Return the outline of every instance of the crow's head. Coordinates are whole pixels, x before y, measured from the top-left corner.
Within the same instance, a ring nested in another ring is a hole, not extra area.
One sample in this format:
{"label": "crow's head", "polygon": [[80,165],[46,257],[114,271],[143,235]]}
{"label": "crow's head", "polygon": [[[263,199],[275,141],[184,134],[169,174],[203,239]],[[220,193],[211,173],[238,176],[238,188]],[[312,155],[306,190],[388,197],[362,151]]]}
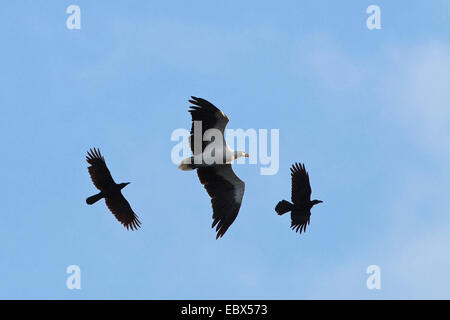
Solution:
{"label": "crow's head", "polygon": [[125,183],[123,183],[119,184],[120,189],[122,189],[128,185],[129,184],[131,183],[129,182]]}
{"label": "crow's head", "polygon": [[312,206],[313,206],[317,204],[324,202],[320,200],[314,200],[311,202]]}

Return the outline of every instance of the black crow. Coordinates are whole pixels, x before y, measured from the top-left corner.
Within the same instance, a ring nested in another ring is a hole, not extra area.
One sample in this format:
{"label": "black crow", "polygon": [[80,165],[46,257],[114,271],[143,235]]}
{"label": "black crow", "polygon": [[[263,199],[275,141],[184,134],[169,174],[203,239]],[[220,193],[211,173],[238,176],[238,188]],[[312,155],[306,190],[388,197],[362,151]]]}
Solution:
{"label": "black crow", "polygon": [[291,228],[297,232],[298,230],[301,233],[306,230],[306,226],[310,223],[311,209],[314,205],[323,202],[320,200],[310,200],[311,192],[312,192],[310,184],[308,172],[306,170],[304,165],[295,163],[291,168],[292,186],[291,197],[292,203],[285,200],[280,201],[275,208],[275,210],[279,216],[291,211]]}
{"label": "black crow", "polygon": [[131,228],[131,230],[138,229],[141,225],[141,223],[129,204],[121,192],[122,189],[130,183],[124,183],[116,184],[113,179],[107,167],[104,159],[99,150],[94,148],[94,150],[90,149],[86,158],[86,160],[90,165],[88,168],[89,173],[96,188],[101,192],[86,199],[87,204],[91,205],[103,198],[104,198],[107,206],[117,219],[120,222],[128,229]]}

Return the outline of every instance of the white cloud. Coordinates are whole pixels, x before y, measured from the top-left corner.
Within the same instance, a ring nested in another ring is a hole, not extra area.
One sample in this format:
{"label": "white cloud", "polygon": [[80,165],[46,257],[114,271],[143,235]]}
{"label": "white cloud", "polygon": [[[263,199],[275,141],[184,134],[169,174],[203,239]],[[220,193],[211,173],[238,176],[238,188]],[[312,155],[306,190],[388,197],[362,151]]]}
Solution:
{"label": "white cloud", "polygon": [[447,274],[450,269],[450,257],[447,250],[450,246],[450,222],[440,223],[440,224],[431,230],[424,236],[417,239],[412,239],[411,244],[405,248],[403,254],[398,258],[399,262],[397,266],[396,274],[398,274],[400,284],[404,284],[414,298],[425,298],[429,299],[436,298],[441,298],[450,299],[450,279]]}
{"label": "white cloud", "polygon": [[385,105],[385,116],[393,115],[397,121],[406,129],[408,133],[422,144],[440,151],[448,152],[448,147],[450,139],[450,46],[437,42],[417,47],[391,50],[389,64],[380,81],[380,96]]}
{"label": "white cloud", "polygon": [[[318,79],[325,82],[331,90],[343,90],[363,84],[376,86],[376,102],[387,126],[400,127],[416,146],[416,152],[420,154],[424,152],[432,157],[437,166],[432,170],[412,159],[411,171],[399,170],[396,187],[389,185],[392,194],[388,194],[387,203],[380,205],[386,209],[380,215],[380,219],[385,219],[385,228],[379,240],[369,243],[365,251],[358,252],[341,264],[330,268],[326,278],[320,280],[328,287],[311,288],[310,295],[314,298],[427,298],[450,298],[450,279],[447,274],[450,269],[450,256],[448,252],[450,245],[450,201],[448,194],[450,143],[450,46],[439,42],[432,42],[419,46],[398,48],[377,52],[371,58],[375,63],[365,65],[350,58],[329,41],[319,37],[319,40],[307,40],[301,45],[309,49],[303,56],[302,68],[310,68]],[[382,290],[370,291],[365,286],[365,268],[371,264],[380,265],[382,274]],[[370,74],[374,77],[370,81],[365,77]]]}
{"label": "white cloud", "polygon": [[[375,241],[368,244],[364,251],[355,252],[346,262],[330,268],[327,278],[320,280],[327,284],[327,291],[322,288],[314,288],[310,293],[313,298],[359,298],[375,299],[379,298],[390,299],[450,299],[450,279],[447,274],[450,269],[450,256],[447,251],[450,246],[450,200],[442,197],[446,192],[436,193],[436,189],[444,189],[448,184],[445,176],[439,179],[419,174],[412,174],[405,179],[403,187],[397,192],[394,202],[386,204],[386,214],[379,213],[387,228],[386,235]],[[381,271],[381,290],[368,290],[364,284],[368,276],[365,272],[365,268],[372,264],[380,265]]]}
{"label": "white cloud", "polygon": [[424,173],[412,173],[405,179],[403,188],[398,193],[394,201],[388,209],[391,225],[389,235],[386,240],[387,255],[384,262],[391,275],[389,280],[398,291],[403,291],[413,298],[450,298],[450,291],[446,288],[450,287],[450,279],[447,274],[450,269],[450,256],[447,252],[450,245],[450,218],[448,214],[450,210],[450,199],[445,196],[448,184],[448,177],[444,174],[439,178],[431,176]]}
{"label": "white cloud", "polygon": [[358,68],[349,55],[345,52],[325,34],[317,33],[303,38],[297,43],[293,53],[293,60],[294,72],[301,74],[306,74],[313,75],[322,85],[326,85],[328,88],[338,90],[353,88],[359,84],[361,80],[361,74]]}

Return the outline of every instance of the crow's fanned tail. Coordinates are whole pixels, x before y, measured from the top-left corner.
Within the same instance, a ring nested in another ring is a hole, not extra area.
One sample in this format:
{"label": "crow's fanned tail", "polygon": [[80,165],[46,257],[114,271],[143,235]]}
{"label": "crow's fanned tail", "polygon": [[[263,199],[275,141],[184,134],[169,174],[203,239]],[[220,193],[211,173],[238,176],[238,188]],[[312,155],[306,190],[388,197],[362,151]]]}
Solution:
{"label": "crow's fanned tail", "polygon": [[275,208],[275,211],[279,214],[277,215],[282,215],[292,210],[293,208],[293,206],[289,201],[283,200],[279,202],[278,203]]}

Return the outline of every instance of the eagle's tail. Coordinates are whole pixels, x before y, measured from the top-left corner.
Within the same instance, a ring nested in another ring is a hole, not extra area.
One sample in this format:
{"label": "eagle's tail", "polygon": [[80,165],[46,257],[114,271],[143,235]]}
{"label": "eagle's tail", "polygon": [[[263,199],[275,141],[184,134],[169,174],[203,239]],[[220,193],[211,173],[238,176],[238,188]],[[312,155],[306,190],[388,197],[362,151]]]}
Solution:
{"label": "eagle's tail", "polygon": [[101,199],[103,198],[103,194],[101,192],[97,194],[87,198],[86,201],[87,204],[91,205],[95,203]]}
{"label": "eagle's tail", "polygon": [[178,167],[178,169],[185,171],[188,171],[196,169],[195,165],[193,163],[193,157],[191,157],[183,160]]}
{"label": "eagle's tail", "polygon": [[292,210],[293,208],[293,204],[285,200],[283,200],[279,202],[275,208],[275,211],[279,214],[277,215],[282,215]]}

